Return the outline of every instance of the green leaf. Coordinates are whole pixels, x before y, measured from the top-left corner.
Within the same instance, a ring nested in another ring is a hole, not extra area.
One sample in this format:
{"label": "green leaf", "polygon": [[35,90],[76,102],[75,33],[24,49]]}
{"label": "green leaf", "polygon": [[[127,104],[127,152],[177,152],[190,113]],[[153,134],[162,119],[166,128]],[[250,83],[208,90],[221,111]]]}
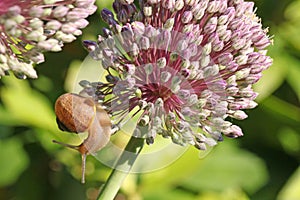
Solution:
{"label": "green leaf", "polygon": [[239,189],[235,188],[231,188],[233,189],[228,189],[222,192],[223,193],[215,192],[205,192],[200,195],[197,199],[202,200],[249,200],[249,199],[245,193]]}
{"label": "green leaf", "polygon": [[32,89],[29,84],[26,80],[19,80],[11,76],[9,77],[4,77],[3,82],[5,83],[5,87],[2,87],[1,94],[2,100],[5,108],[8,115],[0,115],[0,122],[6,121],[8,116],[16,122],[16,124],[20,124],[37,127],[48,130],[56,130],[55,119],[54,113],[51,105],[47,98],[40,93]]}
{"label": "green leaf", "polygon": [[299,36],[300,32],[300,22],[299,24],[300,16],[299,9],[300,5],[300,1],[298,0],[291,2],[289,5],[285,10],[285,12],[286,22],[280,25],[279,28],[278,32],[283,36],[286,41],[284,42],[288,43],[298,50],[300,50],[300,40]]}
{"label": "green leaf", "polygon": [[187,191],[183,189],[160,190],[156,190],[150,194],[149,194],[145,196],[145,200],[170,200],[168,199],[177,200],[249,200],[249,199],[245,193],[239,189],[235,188],[233,189],[228,189],[220,193],[221,192],[213,192],[211,191],[203,192],[199,195],[194,194]]}
{"label": "green leaf", "polygon": [[[143,194],[147,196],[149,194],[153,193],[153,191],[159,192],[161,190],[168,190],[174,186],[172,185],[180,185],[183,179],[189,176],[193,176],[193,175],[198,169],[203,161],[203,159],[199,159],[198,155],[199,151],[195,148],[191,147],[181,157],[176,160],[171,164],[155,171],[148,173],[143,174],[141,178],[143,180],[139,186]],[[168,152],[160,151],[161,153],[160,157],[168,156]]]}
{"label": "green leaf", "polygon": [[[268,181],[268,174],[264,162],[259,158],[253,154],[237,147],[231,142],[226,140],[226,142],[220,144],[211,151],[205,158],[199,159],[199,151],[194,148],[191,148],[187,151],[175,162],[173,164],[158,171],[141,175],[141,182],[139,188],[144,196],[152,195],[153,191],[156,193],[162,193],[162,191],[168,191],[177,186],[178,186],[188,189],[188,192],[192,192],[201,193],[210,191],[221,192],[228,189],[243,189],[249,193],[253,193],[262,187]],[[162,156],[165,152],[161,152]]]}
{"label": "green leaf", "polygon": [[298,0],[296,0],[289,4],[289,5],[285,10],[284,15],[285,13],[285,16],[288,20],[295,21],[297,22],[300,18],[299,8],[300,6],[300,1]]}
{"label": "green leaf", "polygon": [[300,30],[300,23],[293,23],[289,22],[281,26],[279,31],[282,36],[284,37],[285,41],[285,43],[291,46],[297,50],[299,51],[300,49],[300,40],[299,36]]}
{"label": "green leaf", "polygon": [[277,115],[285,117],[285,120],[292,120],[295,122],[300,122],[299,116],[300,110],[300,108],[277,97],[273,95],[271,96],[262,102],[262,104],[264,107],[269,109]]}
{"label": "green leaf", "polygon": [[300,184],[300,166],[288,181],[279,194],[277,200],[299,200],[300,198],[300,192],[299,188]]}
{"label": "green leaf", "polygon": [[264,161],[259,158],[253,154],[247,151],[238,148],[232,145],[226,140],[226,143],[222,143],[212,154],[205,158],[204,162],[199,167],[197,171],[193,176],[187,177],[182,182],[185,186],[195,191],[206,191],[210,190],[217,191],[222,191],[227,188],[241,188],[249,193],[253,193],[259,189],[266,183],[268,179],[268,175],[266,167]]}
{"label": "green leaf", "polygon": [[0,147],[1,151],[0,158],[1,162],[0,169],[0,186],[3,186],[13,184],[18,178],[24,170],[28,167],[29,161],[28,157],[25,151],[22,147],[22,143],[17,139],[13,138],[12,139],[2,140],[0,140]]}
{"label": "green leaf", "polygon": [[[49,150],[54,149],[60,146],[51,142],[54,139],[60,140],[61,138],[65,138],[69,135],[69,137],[74,136],[78,139],[80,138],[74,134],[62,134],[58,128],[56,122],[54,112],[54,108],[46,97],[40,93],[35,90],[31,88],[27,80],[19,80],[11,76],[9,77],[3,77],[3,81],[5,84],[5,86],[1,88],[1,95],[4,107],[0,107],[0,123],[6,125],[16,126],[17,125],[21,125],[29,127],[36,129],[38,134],[32,134],[32,138],[38,138],[41,143],[45,148]],[[27,137],[30,133],[26,133]],[[67,140],[61,140],[66,142]]]}
{"label": "green leaf", "polygon": [[300,136],[298,132],[290,127],[284,127],[283,129],[279,130],[278,138],[281,144],[286,151],[290,153],[296,153],[300,152]]}
{"label": "green leaf", "polygon": [[195,200],[195,195],[194,195],[187,193],[183,190],[174,189],[172,190],[167,191],[165,190],[156,190],[149,194],[145,196],[145,200],[170,200],[168,199],[177,200]]}
{"label": "green leaf", "polygon": [[300,68],[298,63],[295,59],[294,63],[295,64],[289,65],[288,69],[289,69],[287,80],[290,85],[293,89],[297,95],[299,100],[300,100],[300,85],[299,81],[300,73]]}

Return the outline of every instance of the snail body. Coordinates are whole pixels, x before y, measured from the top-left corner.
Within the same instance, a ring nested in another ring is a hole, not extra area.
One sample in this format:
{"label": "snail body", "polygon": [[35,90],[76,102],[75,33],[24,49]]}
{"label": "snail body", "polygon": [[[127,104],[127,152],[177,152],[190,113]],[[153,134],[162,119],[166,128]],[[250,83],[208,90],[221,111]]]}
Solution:
{"label": "snail body", "polygon": [[82,183],[86,182],[85,181],[85,168],[86,156],[94,153],[106,146],[109,141],[111,133],[111,122],[109,116],[104,109],[91,98],[81,96],[76,94],[71,93],[67,93],[62,95],[56,100],[55,107],[56,120],[59,128],[63,131],[66,131],[75,133],[88,132],[88,137],[78,146],[66,144],[56,141],[53,142],[78,150],[82,156]]}

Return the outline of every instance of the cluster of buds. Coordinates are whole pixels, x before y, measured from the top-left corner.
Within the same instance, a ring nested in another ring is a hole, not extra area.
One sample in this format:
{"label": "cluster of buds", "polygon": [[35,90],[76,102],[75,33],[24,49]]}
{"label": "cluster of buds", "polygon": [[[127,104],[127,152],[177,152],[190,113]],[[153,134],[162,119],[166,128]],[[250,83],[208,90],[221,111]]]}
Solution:
{"label": "cluster of buds", "polygon": [[153,143],[157,134],[167,138],[171,138],[174,143],[182,145],[190,144],[203,151],[209,146],[213,146],[223,139],[223,135],[235,138],[243,135],[241,128],[233,123],[233,119],[242,120],[248,117],[243,110],[253,108],[258,104],[254,101],[258,94],[251,88],[262,76],[261,72],[269,67],[272,63],[272,59],[266,55],[266,49],[272,42],[267,34],[267,29],[263,29],[260,19],[256,16],[253,2],[246,2],[242,0],[140,0],[139,10],[131,0],[115,0],[113,6],[116,16],[107,9],[102,10],[101,15],[104,21],[108,24],[110,28],[103,28],[103,35],[98,37],[98,41],[84,41],[84,45],[89,52],[93,59],[101,61],[103,68],[107,70],[106,82],[90,83],[86,81],[81,82],[85,92],[92,96],[104,106],[113,119],[115,124],[121,127],[129,118],[137,119],[137,126],[133,134],[138,137],[145,137],[148,144]]}
{"label": "cluster of buds", "polygon": [[50,51],[55,52],[60,51],[64,43],[68,43],[74,41],[76,37],[82,34],[81,29],[88,25],[87,17],[96,11],[95,0],[1,0],[0,5],[0,76],[8,75],[10,70],[14,73],[16,77],[23,79],[27,77],[33,78],[37,77],[36,71],[33,69],[33,65],[44,62],[43,52]]}

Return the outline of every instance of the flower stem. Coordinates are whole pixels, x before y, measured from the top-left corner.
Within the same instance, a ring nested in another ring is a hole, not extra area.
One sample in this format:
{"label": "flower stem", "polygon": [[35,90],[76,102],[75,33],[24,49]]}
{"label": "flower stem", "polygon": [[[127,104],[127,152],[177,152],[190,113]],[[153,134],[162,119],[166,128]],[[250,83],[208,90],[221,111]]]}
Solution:
{"label": "flower stem", "polygon": [[[142,149],[144,144],[144,139],[140,138],[136,138],[132,136],[129,141],[124,150],[120,156],[116,164],[107,181],[101,189],[101,191],[98,197],[98,200],[113,200],[116,195],[118,192],[124,180],[129,173],[134,163]],[[117,169],[122,169],[122,171],[121,171]]]}

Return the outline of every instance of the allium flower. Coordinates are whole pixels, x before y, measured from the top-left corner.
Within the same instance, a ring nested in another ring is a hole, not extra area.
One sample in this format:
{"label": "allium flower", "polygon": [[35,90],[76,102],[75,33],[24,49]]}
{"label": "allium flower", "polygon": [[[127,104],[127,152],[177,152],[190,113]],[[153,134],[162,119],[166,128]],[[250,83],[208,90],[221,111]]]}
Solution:
{"label": "allium flower", "polygon": [[148,144],[153,143],[157,134],[167,138],[171,138],[173,142],[182,145],[190,144],[199,149],[206,149],[207,145],[212,146],[223,140],[222,135],[235,138],[243,135],[241,128],[233,124],[231,119],[244,120],[248,115],[242,110],[254,108],[257,104],[253,100],[258,96],[252,89],[252,85],[258,81],[262,76],[261,72],[269,67],[272,63],[272,59],[266,55],[266,47],[270,45],[271,41],[267,34],[267,29],[262,29],[261,21],[255,14],[254,3],[241,0],[140,0],[140,10],[129,0],[115,0],[113,6],[116,16],[111,11],[104,9],[101,13],[103,19],[110,27],[103,29],[103,36],[99,36],[98,42],[85,41],[84,44],[93,58],[102,62],[102,66],[107,70],[106,82],[90,83],[86,81],[81,82],[85,92],[99,100],[119,126],[130,118],[137,118],[138,124],[134,132],[135,136],[145,137]]}
{"label": "allium flower", "polygon": [[44,61],[43,52],[48,51],[56,52],[61,50],[63,43],[69,43],[76,39],[77,36],[82,34],[81,29],[87,26],[88,22],[84,19],[96,11],[96,7],[94,4],[94,0],[0,0],[0,77],[8,74],[10,69],[19,78],[25,78],[27,77],[36,78],[37,74],[33,68],[32,64],[38,64]]}

